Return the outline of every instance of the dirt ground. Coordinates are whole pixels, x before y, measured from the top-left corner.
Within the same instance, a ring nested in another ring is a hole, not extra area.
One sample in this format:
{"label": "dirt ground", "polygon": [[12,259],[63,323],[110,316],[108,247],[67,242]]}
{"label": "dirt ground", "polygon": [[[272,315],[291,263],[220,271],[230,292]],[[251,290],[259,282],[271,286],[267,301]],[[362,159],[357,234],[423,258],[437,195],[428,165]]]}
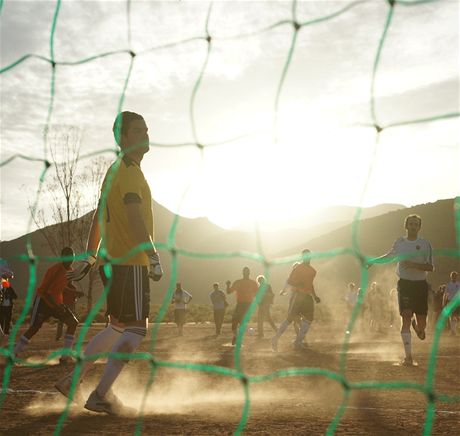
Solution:
{"label": "dirt ground", "polygon": [[[206,434],[233,434],[241,419],[244,402],[244,385],[240,380],[228,376],[194,370],[159,367],[145,403],[142,433],[151,435]],[[322,375],[298,375],[257,382],[249,382],[250,404],[249,414],[244,434],[324,434],[335,415],[345,392],[341,383]],[[65,407],[64,397],[53,389],[54,382],[72,370],[72,365],[59,365],[57,359],[37,368],[20,365],[13,366],[7,395],[0,411],[0,433],[7,435],[52,434]],[[427,408],[427,396],[415,389],[369,389],[351,389],[346,410],[337,427],[336,434],[344,435],[422,434]],[[263,375],[289,368],[320,368],[339,373],[343,331],[315,324],[307,335],[309,350],[297,351],[292,350],[293,329],[289,329],[281,339],[278,354],[272,351],[270,345],[271,332],[266,332],[266,340],[247,335],[242,348],[242,369],[247,376]],[[345,375],[349,382],[368,382],[372,381],[424,383],[432,341],[431,333],[423,343],[413,335],[413,353],[418,363],[417,367],[407,368],[394,364],[403,356],[399,332],[395,329],[381,335],[353,333],[347,357]],[[230,327],[225,324],[223,334],[215,339],[212,325],[185,325],[183,337],[177,337],[174,324],[165,324],[160,327],[154,358],[159,361],[202,363],[234,368],[234,349],[231,345]],[[437,395],[457,396],[457,402],[437,401],[432,434],[453,434],[460,421],[460,339],[444,333],[441,339],[436,369],[435,390]],[[60,434],[109,435],[134,434],[138,419],[135,413],[117,417],[96,414],[72,405]],[[139,411],[151,367],[147,362],[132,360],[125,368],[114,387],[115,392],[125,405]],[[46,355],[60,346],[54,339],[55,327],[48,325],[35,337],[22,357],[29,362],[43,361]],[[83,385],[84,394],[89,394],[104,367],[102,362],[94,365]],[[87,336],[91,337],[104,326],[92,326]],[[149,348],[149,342],[147,338],[142,346],[143,352]]]}

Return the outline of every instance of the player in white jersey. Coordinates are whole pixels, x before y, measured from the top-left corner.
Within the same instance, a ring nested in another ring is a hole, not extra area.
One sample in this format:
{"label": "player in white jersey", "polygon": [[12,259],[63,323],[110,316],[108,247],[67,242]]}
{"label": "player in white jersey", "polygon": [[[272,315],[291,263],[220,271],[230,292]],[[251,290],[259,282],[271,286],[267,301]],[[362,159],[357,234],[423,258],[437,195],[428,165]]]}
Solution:
{"label": "player in white jersey", "polygon": [[[446,285],[445,292],[445,303],[446,305],[456,297],[460,290],[460,282],[457,281],[458,275],[457,271],[452,271],[450,275],[451,281]],[[451,334],[456,335],[457,324],[460,313],[460,305],[452,313],[450,319],[450,324]]]}
{"label": "player in white jersey", "polygon": [[[418,237],[422,221],[419,215],[408,215],[405,220],[406,236],[396,240],[391,250],[379,258],[398,258],[396,273],[399,277],[397,288],[398,294],[399,311],[402,319],[401,335],[405,352],[405,358],[402,363],[407,366],[413,366],[410,326],[413,327],[417,335],[421,340],[425,339],[426,318],[428,310],[428,284],[426,280],[427,273],[434,270],[431,245],[429,241]],[[412,319],[415,313],[416,320]]]}

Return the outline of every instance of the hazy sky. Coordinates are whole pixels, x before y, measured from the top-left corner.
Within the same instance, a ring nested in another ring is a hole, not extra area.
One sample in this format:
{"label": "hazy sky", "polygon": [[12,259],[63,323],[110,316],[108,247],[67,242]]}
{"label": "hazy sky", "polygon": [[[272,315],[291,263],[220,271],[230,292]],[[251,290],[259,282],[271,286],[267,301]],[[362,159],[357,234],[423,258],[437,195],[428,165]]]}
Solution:
{"label": "hazy sky", "polygon": [[[212,38],[211,54],[195,98],[194,110],[198,140],[206,145],[248,134],[253,135],[200,150],[196,147],[153,147],[142,164],[156,201],[186,216],[205,216],[222,226],[236,226],[255,219],[266,223],[310,213],[323,206],[341,204],[369,206],[385,202],[412,205],[456,196],[459,192],[459,118],[383,130],[377,146],[375,129],[356,125],[371,122],[369,101],[372,69],[389,8],[385,0],[362,1],[334,19],[301,28],[279,100],[277,140],[273,130],[276,93],[293,35],[293,26],[287,23],[262,33],[236,39],[231,36],[251,33],[292,17],[292,1],[214,1],[207,28]],[[205,61],[208,45],[204,39],[185,42],[170,47],[148,51],[152,48],[205,35],[205,25],[210,3],[198,1],[131,1],[131,47],[128,41],[126,1],[62,1],[54,39],[55,60],[70,62],[111,51],[131,48],[136,54],[123,108],[143,114],[149,126],[151,143],[170,144],[194,142],[189,108],[193,89]],[[382,125],[459,111],[459,2],[442,0],[418,5],[397,5],[383,50],[375,84],[377,120]],[[123,52],[76,66],[57,65],[52,125],[72,125],[82,128],[82,153],[115,149],[111,129],[130,64],[130,56]],[[50,100],[51,64],[33,57],[1,75],[1,162],[17,153],[44,158],[43,132]],[[27,53],[50,57],[50,33],[56,2],[6,0],[1,15],[1,65],[3,69]],[[33,200],[43,164],[17,159],[1,168],[1,240],[21,236],[27,230],[29,198]],[[352,2],[346,1],[297,1],[297,22],[304,22],[336,12]],[[91,159],[81,161],[82,169],[91,164]]]}

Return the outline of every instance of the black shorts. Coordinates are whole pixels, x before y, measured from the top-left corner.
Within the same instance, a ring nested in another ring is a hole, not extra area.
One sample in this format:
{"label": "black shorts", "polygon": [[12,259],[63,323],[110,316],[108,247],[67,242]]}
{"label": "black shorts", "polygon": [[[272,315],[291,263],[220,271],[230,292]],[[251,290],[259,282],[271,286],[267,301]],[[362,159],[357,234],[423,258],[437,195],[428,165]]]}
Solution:
{"label": "black shorts", "polygon": [[175,323],[179,325],[184,325],[185,323],[186,314],[186,310],[184,309],[175,309],[174,315]]}
{"label": "black shorts", "polygon": [[251,302],[237,302],[237,304],[234,311],[232,319],[232,323],[236,323],[240,324],[242,321],[251,304]]}
{"label": "black shorts", "polygon": [[301,292],[293,292],[292,294],[288,311],[288,321],[293,321],[296,317],[300,315],[304,317],[306,321],[312,322],[314,318],[314,304],[313,295]]}
{"label": "black shorts", "polygon": [[78,325],[78,319],[75,315],[67,306],[63,305],[59,307],[52,307],[45,303],[41,297],[37,296],[34,301],[31,317],[30,324],[36,327],[40,328],[45,321],[52,317],[62,322],[67,325],[72,324],[76,322]]}
{"label": "black shorts", "polygon": [[426,280],[414,281],[403,279],[399,279],[397,286],[398,293],[399,313],[401,314],[405,311],[410,311],[418,315],[427,315],[428,311],[428,284]]}
{"label": "black shorts", "polygon": [[[140,321],[148,318],[150,309],[150,291],[148,273],[147,267],[138,265],[113,265],[112,274],[112,282],[107,295],[107,315],[111,315],[121,322],[126,323],[133,321]],[[105,273],[102,265],[99,271],[105,287],[109,280]]]}

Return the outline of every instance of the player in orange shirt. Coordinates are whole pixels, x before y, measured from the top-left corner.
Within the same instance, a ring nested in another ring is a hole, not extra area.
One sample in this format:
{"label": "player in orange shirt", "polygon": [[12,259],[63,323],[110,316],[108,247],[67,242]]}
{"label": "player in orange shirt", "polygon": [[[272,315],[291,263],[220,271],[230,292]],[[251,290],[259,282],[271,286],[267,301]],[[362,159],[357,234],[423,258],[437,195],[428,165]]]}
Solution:
{"label": "player in orange shirt", "polygon": [[[63,303],[75,314],[77,299],[85,295],[82,291],[76,289],[75,285],[73,283],[69,283],[67,287],[64,289],[63,296]],[[57,325],[56,336],[56,341],[59,341],[61,339],[63,331],[63,322],[59,321]]]}
{"label": "player in orange shirt", "polygon": [[286,284],[292,292],[292,296],[290,302],[287,317],[279,327],[277,332],[272,339],[272,349],[278,352],[278,341],[287,328],[298,316],[302,316],[302,320],[301,325],[294,342],[294,348],[299,350],[304,347],[303,341],[314,318],[314,301],[320,303],[320,298],[316,295],[313,284],[313,281],[316,275],[316,271],[310,264],[310,260],[308,257],[310,250],[306,249],[302,251],[303,262],[294,265]]}
{"label": "player in orange shirt", "polygon": [[[44,277],[37,291],[32,310],[31,320],[31,324],[29,328],[21,337],[15,347],[14,352],[16,356],[22,352],[27,346],[32,338],[40,329],[45,321],[51,317],[58,319],[67,325],[67,331],[64,340],[64,348],[72,348],[74,340],[74,334],[79,321],[72,311],[63,303],[63,294],[64,290],[68,285],[67,272],[72,270],[73,260],[67,260],[74,257],[74,251],[69,247],[64,247],[61,252],[61,256],[66,257],[67,259],[50,267],[46,272]],[[60,363],[66,363],[71,360],[70,356],[61,356]]]}
{"label": "player in orange shirt", "polygon": [[247,267],[243,267],[243,278],[236,280],[232,285],[230,281],[226,282],[227,289],[226,290],[227,294],[234,292],[236,293],[237,304],[232,317],[232,328],[233,334],[232,345],[236,344],[236,339],[238,328],[244,317],[258,290],[258,285],[256,281],[249,278],[250,274],[250,269]]}

